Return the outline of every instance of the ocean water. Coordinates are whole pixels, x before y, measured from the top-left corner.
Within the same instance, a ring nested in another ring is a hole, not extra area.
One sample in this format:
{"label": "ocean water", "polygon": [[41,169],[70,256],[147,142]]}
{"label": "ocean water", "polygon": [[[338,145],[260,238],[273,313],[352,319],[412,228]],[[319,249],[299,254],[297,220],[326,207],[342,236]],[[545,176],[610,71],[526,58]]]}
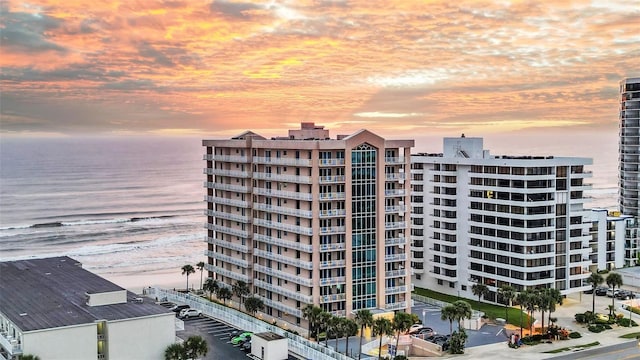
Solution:
{"label": "ocean water", "polygon": [[[201,139],[152,137],[144,138],[121,137],[117,138],[57,138],[35,139],[3,138],[0,142],[0,261],[39,257],[68,255],[83,263],[84,267],[124,287],[137,291],[146,286],[184,287],[187,282],[180,269],[183,265],[205,261],[204,198],[205,193]],[[602,141],[601,134],[598,141],[579,141],[577,145],[546,138],[528,142],[515,139],[485,139],[485,146],[495,154],[519,154],[579,156],[594,158],[592,188],[587,195],[592,197],[589,207],[615,208],[617,196],[617,148],[615,135]],[[442,139],[433,140],[434,149],[421,149],[418,140],[418,151],[440,151]],[[190,276],[189,283],[199,287],[200,273]]]}

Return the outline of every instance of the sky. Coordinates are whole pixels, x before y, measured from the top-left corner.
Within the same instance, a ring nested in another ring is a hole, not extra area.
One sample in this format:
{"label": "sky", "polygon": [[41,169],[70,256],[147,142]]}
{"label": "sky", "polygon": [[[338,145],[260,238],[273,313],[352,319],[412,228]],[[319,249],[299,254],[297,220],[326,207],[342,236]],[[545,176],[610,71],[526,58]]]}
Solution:
{"label": "sky", "polygon": [[295,1],[156,1],[0,0],[0,136],[27,136],[95,134],[205,135],[212,138],[233,136],[249,129],[264,135],[286,135],[286,129],[298,128],[300,122],[314,122],[330,129],[332,136],[365,128],[387,137],[505,134],[516,133],[617,132],[619,81],[626,77],[640,77],[640,0],[610,1],[374,1],[303,0]]}

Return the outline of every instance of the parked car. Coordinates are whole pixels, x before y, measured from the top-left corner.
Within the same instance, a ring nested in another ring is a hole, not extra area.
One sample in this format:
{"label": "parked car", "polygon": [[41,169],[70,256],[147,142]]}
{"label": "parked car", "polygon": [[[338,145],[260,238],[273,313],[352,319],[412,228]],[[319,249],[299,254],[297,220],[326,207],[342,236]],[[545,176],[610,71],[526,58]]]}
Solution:
{"label": "parked car", "polygon": [[202,312],[201,310],[189,308],[190,309],[185,309],[181,310],[179,314],[179,318],[184,319],[190,318],[193,317],[200,317],[202,316]]}
{"label": "parked car", "polygon": [[607,292],[609,289],[608,287],[600,286],[596,288],[595,293],[598,296],[603,296],[607,294]]}
{"label": "parked car", "polygon": [[231,342],[231,340],[239,335],[244,332],[246,331],[234,330],[230,333],[229,341],[230,340]]}
{"label": "parked car", "polygon": [[614,290],[612,289],[608,289],[606,293],[606,296],[612,298],[617,296],[617,294],[621,291],[618,289]]}
{"label": "parked car", "polygon": [[241,349],[245,352],[250,352],[251,350],[251,346],[252,342],[250,339],[249,341],[245,341],[241,346]]}
{"label": "parked car", "polygon": [[252,333],[250,332],[244,332],[239,335],[235,337],[231,340],[231,343],[234,345],[239,345],[251,339]]}
{"label": "parked car", "polygon": [[412,334],[418,331],[423,328],[423,325],[421,324],[414,324],[409,328],[408,333],[411,334]]}
{"label": "parked car", "polygon": [[635,298],[635,294],[632,292],[628,290],[619,290],[615,296],[615,297],[621,300],[626,300],[630,299]]}
{"label": "parked car", "polygon": [[184,304],[177,304],[168,309],[174,312],[179,314],[182,310],[191,308],[189,307],[191,306]]}
{"label": "parked car", "polygon": [[413,333],[412,335],[423,339],[427,337],[435,335],[436,333],[432,328],[428,327],[424,327]]}

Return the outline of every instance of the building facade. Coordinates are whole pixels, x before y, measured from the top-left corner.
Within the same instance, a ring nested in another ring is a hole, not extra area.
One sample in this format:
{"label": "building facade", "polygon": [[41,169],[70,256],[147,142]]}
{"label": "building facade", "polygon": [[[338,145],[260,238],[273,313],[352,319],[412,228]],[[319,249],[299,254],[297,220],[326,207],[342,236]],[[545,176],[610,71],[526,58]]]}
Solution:
{"label": "building facade", "polygon": [[628,78],[620,81],[619,144],[619,202],[620,210],[623,214],[632,216],[637,218],[639,214],[640,152],[640,78]]}
{"label": "building facade", "polygon": [[415,273],[413,281],[417,286],[473,299],[472,286],[477,283],[485,284],[491,292],[484,299],[496,302],[496,290],[504,285],[510,285],[519,291],[527,288],[542,287],[556,288],[564,294],[585,290],[588,286],[583,281],[589,276],[590,232],[591,220],[589,211],[584,208],[584,191],[591,187],[583,182],[592,175],[583,168],[591,163],[591,159],[581,158],[493,156],[483,148],[483,138],[459,138],[445,138],[443,154],[419,154],[412,156],[411,242],[412,264]]}
{"label": "building facade", "polygon": [[633,217],[629,215],[622,215],[616,211],[609,211],[605,209],[591,209],[591,221],[592,221],[590,246],[592,250],[590,257],[592,262],[590,267],[590,271],[595,272],[599,270],[612,270],[630,266],[635,266],[636,262],[636,258],[631,256],[637,251],[628,247],[626,243],[627,227],[634,227],[634,222]]}
{"label": "building facade", "polygon": [[147,302],[128,291],[82,268],[80,263],[69,257],[24,260],[0,263],[0,359],[17,359],[26,354],[38,356],[42,359],[96,359],[100,360],[163,359],[166,347],[175,342],[175,314],[152,302]]}
{"label": "building facade", "polygon": [[229,286],[238,281],[250,284],[251,293],[264,301],[266,314],[297,325],[303,325],[302,309],[308,304],[314,304],[337,316],[348,316],[359,309],[408,310],[411,305],[411,281],[408,239],[410,179],[408,173],[412,140],[386,140],[366,130],[331,139],[328,130],[310,123],[302,123],[300,130],[289,130],[289,136],[267,139],[252,132],[247,132],[227,140],[204,140],[206,167],[207,212],[208,275]]}

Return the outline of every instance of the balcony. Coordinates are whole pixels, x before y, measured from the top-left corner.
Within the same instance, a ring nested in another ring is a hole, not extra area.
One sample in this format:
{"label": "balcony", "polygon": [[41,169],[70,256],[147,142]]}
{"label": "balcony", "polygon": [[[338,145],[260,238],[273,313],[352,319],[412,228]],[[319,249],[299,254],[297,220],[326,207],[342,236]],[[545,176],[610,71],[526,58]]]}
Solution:
{"label": "balcony", "polygon": [[385,255],[385,262],[404,261],[408,260],[407,259],[407,255],[404,253],[399,254]]}
{"label": "balcony", "polygon": [[346,196],[344,192],[330,192],[326,193],[320,193],[319,196],[319,200],[322,201],[339,200],[343,200],[347,197]]}
{"label": "balcony", "polygon": [[268,212],[273,213],[288,215],[307,218],[312,218],[312,211],[308,210],[297,209],[279,206],[269,205],[268,204],[256,203],[254,201],[253,207],[254,209]]}
{"label": "balcony", "polygon": [[385,163],[388,164],[404,164],[406,159],[405,157],[385,157]]}
{"label": "balcony", "polygon": [[213,230],[214,231],[228,234],[245,238],[248,238],[249,234],[248,231],[246,231],[229,227],[218,225],[211,224],[207,223],[204,227],[209,230]]}
{"label": "balcony", "polygon": [[344,209],[334,209],[330,210],[321,210],[319,213],[319,217],[322,218],[338,217],[342,217],[346,216],[346,210]]}
{"label": "balcony", "polygon": [[280,286],[276,286],[260,280],[254,279],[253,285],[269,291],[280,294],[292,299],[306,303],[312,303],[312,296],[308,295],[304,295],[299,292],[293,291]]}
{"label": "balcony", "polygon": [[407,286],[397,286],[393,287],[387,287],[385,290],[385,295],[396,294],[405,293],[407,290]]}
{"label": "balcony", "polygon": [[324,235],[345,233],[346,231],[346,227],[344,226],[335,226],[333,227],[321,227],[320,230],[320,234]]}
{"label": "balcony", "polygon": [[229,170],[219,169],[205,168],[204,171],[205,174],[210,175],[224,176],[238,178],[249,178],[249,172],[245,171],[241,171]]}
{"label": "balcony", "polygon": [[344,243],[334,243],[330,244],[321,244],[320,247],[320,251],[322,252],[338,250],[343,250],[346,248],[346,244]]}
{"label": "balcony", "polygon": [[401,302],[386,304],[385,307],[386,310],[398,310],[407,308],[407,303],[408,302],[404,301],[402,302]]}
{"label": "balcony", "polygon": [[222,240],[207,236],[204,240],[208,243],[220,246],[234,250],[242,252],[247,253],[249,250],[248,246],[247,246],[235,241],[230,241]]}
{"label": "balcony", "polygon": [[[0,344],[8,353],[10,360],[15,355],[21,355],[23,352],[21,343],[18,343],[18,340],[13,338],[4,332],[0,333]],[[0,353],[0,358],[2,355]]]}
{"label": "balcony", "polygon": [[327,303],[346,300],[346,294],[335,294],[333,295],[326,295],[320,296],[320,303]]}
{"label": "balcony", "polygon": [[396,206],[385,206],[385,213],[402,213],[402,214],[406,213],[407,207],[404,205],[400,205]]}
{"label": "balcony", "polygon": [[344,318],[342,317],[346,317],[346,310],[336,310],[328,312],[334,316]]}
{"label": "balcony", "polygon": [[346,281],[346,277],[342,276],[340,277],[332,277],[324,278],[320,280],[320,286],[325,286],[337,284],[344,284]]}
{"label": "balcony", "polygon": [[319,166],[342,166],[346,163],[344,158],[329,158],[327,159],[319,159]]}
{"label": "balcony", "polygon": [[408,240],[404,237],[399,237],[397,238],[389,238],[385,239],[385,246],[400,245],[405,245],[407,241]]}
{"label": "balcony", "polygon": [[287,224],[282,223],[280,222],[261,219],[253,219],[253,224],[255,225],[273,229],[286,231],[309,236],[313,236],[313,229],[309,227],[305,227]]}
{"label": "balcony", "polygon": [[294,183],[311,184],[313,179],[309,176],[305,176],[289,175],[269,173],[255,172],[253,174],[253,179],[266,180],[285,182]]}
{"label": "balcony", "polygon": [[289,166],[295,166],[308,167],[312,165],[311,159],[288,158],[268,157],[253,157],[253,163],[260,164],[278,165]]}
{"label": "balcony", "polygon": [[408,273],[406,269],[400,269],[398,270],[386,271],[385,274],[385,278],[390,278],[405,277],[409,274]]}
{"label": "balcony", "polygon": [[385,196],[388,197],[400,196],[404,196],[406,195],[406,191],[403,189],[391,189],[389,190],[385,190]]}
{"label": "balcony", "polygon": [[224,219],[237,222],[249,223],[249,217],[230,213],[211,210],[205,210],[204,215],[209,216],[215,217],[220,219]]}
{"label": "balcony", "polygon": [[321,269],[325,269],[341,267],[345,267],[346,265],[346,260],[334,260],[332,261],[321,261],[319,267]]}
{"label": "balcony", "polygon": [[204,154],[206,155],[203,156],[203,160],[212,161],[226,162],[239,163],[246,163],[249,161],[247,156],[225,155]]}
{"label": "balcony", "polygon": [[270,300],[262,296],[254,295],[260,298],[266,306],[270,307],[274,309],[282,311],[285,314],[289,314],[298,317],[302,317],[302,311],[299,309],[285,305],[281,302]]}
{"label": "balcony", "polygon": [[302,285],[302,286],[311,287],[313,286],[313,279],[304,278],[299,275],[292,274],[281,271],[268,267],[262,265],[254,264],[253,267],[254,271],[268,275],[274,276],[278,278],[293,282],[294,283]]}
{"label": "balcony", "polygon": [[253,187],[253,194],[284,198],[289,199],[297,200],[312,201],[313,197],[311,193],[304,193],[288,191],[276,190],[269,189],[263,188],[259,188]]}
{"label": "balcony", "polygon": [[262,250],[254,249],[253,254],[263,258],[272,260],[290,265],[297,267],[300,267],[307,270],[313,270],[313,262],[309,261],[304,261],[300,259],[292,258],[285,256],[276,254]]}
{"label": "balcony", "polygon": [[249,188],[246,186],[227,184],[215,182],[204,182],[204,187],[209,188],[226,191],[236,192],[240,192],[245,193],[249,192]]}
{"label": "balcony", "polygon": [[399,229],[403,229],[407,227],[407,223],[403,221],[399,222],[385,222],[385,228],[386,230]]}
{"label": "balcony", "polygon": [[241,273],[228,270],[225,269],[214,265],[206,264],[205,266],[207,270],[217,274],[237,280],[240,280],[249,283],[249,279],[248,275],[245,275]]}
{"label": "balcony", "polygon": [[404,181],[406,180],[406,176],[405,173],[389,173],[385,174],[385,180],[388,181]]}
{"label": "balcony", "polygon": [[285,240],[268,236],[261,234],[254,234],[254,240],[255,240],[270,244],[284,247],[288,249],[293,249],[298,250],[309,253],[313,252],[313,246],[309,244],[303,244],[298,242]]}
{"label": "balcony", "polygon": [[231,206],[236,207],[248,208],[249,204],[247,201],[238,200],[220,197],[210,196],[205,196],[205,201],[218,204],[227,205]]}
{"label": "balcony", "polygon": [[338,175],[334,176],[320,176],[319,179],[319,183],[322,184],[342,183],[346,182],[345,181],[345,176],[343,175]]}
{"label": "balcony", "polygon": [[227,263],[233,264],[244,268],[248,268],[249,264],[248,265],[248,261],[236,258],[231,256],[225,255],[212,251],[205,251],[205,255],[206,255],[210,258],[223,261]]}

